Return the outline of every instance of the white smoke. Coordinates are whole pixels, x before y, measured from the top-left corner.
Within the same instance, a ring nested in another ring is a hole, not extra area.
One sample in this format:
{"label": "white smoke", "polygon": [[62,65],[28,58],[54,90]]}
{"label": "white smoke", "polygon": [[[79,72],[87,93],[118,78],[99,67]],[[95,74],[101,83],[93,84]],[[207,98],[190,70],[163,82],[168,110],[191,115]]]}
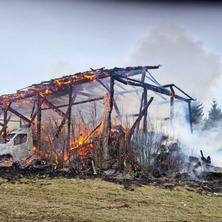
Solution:
{"label": "white smoke", "polygon": [[180,106],[182,107],[177,107],[177,111],[179,114],[174,119],[172,128],[168,131],[169,135],[175,139],[179,140],[183,149],[183,152],[187,155],[195,156],[197,157],[201,157],[200,152],[200,150],[202,150],[205,157],[210,156],[211,158],[212,164],[213,166],[222,167],[222,145],[221,128],[216,128],[209,130],[204,131],[200,129],[195,130],[191,133],[189,124],[184,116],[186,116],[186,106]]}
{"label": "white smoke", "polygon": [[174,83],[183,89],[195,98],[203,102],[207,99],[211,99],[212,95],[214,92],[215,87],[221,74],[221,65],[219,56],[212,53],[208,53],[204,50],[203,45],[200,41],[195,41],[187,34],[186,30],[176,25],[167,23],[162,23],[158,28],[153,29],[149,35],[139,43],[137,48],[133,54],[130,61],[134,64],[161,64],[164,66],[155,73],[155,77],[159,80],[161,84]]}
{"label": "white smoke", "polygon": [[[190,95],[198,100],[202,102],[209,102],[214,96],[218,86],[218,81],[221,76],[221,65],[219,56],[218,56],[213,53],[207,53],[200,41],[196,41],[188,35],[185,29],[173,24],[167,23],[162,23],[159,27],[153,29],[149,35],[139,43],[131,58],[131,62],[133,65],[146,64],[161,64],[164,66],[154,73],[157,80],[162,84],[174,83]],[[203,152],[206,157],[210,154],[213,165],[222,167],[222,152],[217,152],[218,149],[222,147],[222,138],[220,134],[221,129],[215,129],[211,131],[205,131],[197,130],[191,135],[190,130],[187,120],[183,117],[188,114],[184,112],[187,108],[187,103],[184,107],[178,107],[174,110],[180,115],[176,115],[173,127],[170,131],[171,136],[179,139],[182,144],[185,153],[191,155],[200,156],[200,150],[203,150]]]}

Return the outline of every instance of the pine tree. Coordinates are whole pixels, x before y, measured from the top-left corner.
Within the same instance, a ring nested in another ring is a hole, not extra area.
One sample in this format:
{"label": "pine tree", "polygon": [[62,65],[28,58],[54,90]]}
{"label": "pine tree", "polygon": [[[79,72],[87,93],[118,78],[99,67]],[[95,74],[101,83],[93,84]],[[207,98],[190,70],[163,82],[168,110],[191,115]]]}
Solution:
{"label": "pine tree", "polygon": [[204,128],[205,130],[215,128],[221,126],[222,126],[222,114],[221,110],[218,106],[216,100],[214,99],[212,103],[212,105],[210,111],[208,113],[208,117],[205,122]]}
{"label": "pine tree", "polygon": [[192,103],[191,110],[191,114],[192,118],[191,119],[193,124],[196,125],[202,122],[203,120],[204,113],[203,112],[203,106],[200,102],[196,102],[196,101]]}

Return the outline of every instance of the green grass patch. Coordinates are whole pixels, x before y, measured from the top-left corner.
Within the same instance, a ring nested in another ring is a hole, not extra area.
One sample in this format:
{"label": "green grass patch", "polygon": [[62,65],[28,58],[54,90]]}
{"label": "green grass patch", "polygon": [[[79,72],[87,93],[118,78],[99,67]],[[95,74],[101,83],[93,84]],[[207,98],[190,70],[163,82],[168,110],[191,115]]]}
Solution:
{"label": "green grass patch", "polygon": [[19,181],[12,183],[7,182],[7,180],[0,178],[0,220],[3,221],[222,221],[222,198],[214,195],[210,196],[188,191],[181,187],[171,190],[152,185],[136,186],[134,184],[131,190],[125,189],[123,185],[105,181],[101,179],[90,180],[90,179],[83,180],[78,178],[74,179],[26,179],[24,178]]}

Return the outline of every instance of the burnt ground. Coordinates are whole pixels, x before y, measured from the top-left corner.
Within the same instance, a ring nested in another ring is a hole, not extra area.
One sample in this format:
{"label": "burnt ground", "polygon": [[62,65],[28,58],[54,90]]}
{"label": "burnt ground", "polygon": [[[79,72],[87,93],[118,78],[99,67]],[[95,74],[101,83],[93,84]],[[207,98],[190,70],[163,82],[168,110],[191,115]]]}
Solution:
{"label": "burnt ground", "polygon": [[135,186],[141,187],[150,185],[159,187],[164,189],[175,190],[181,187],[188,191],[198,193],[204,195],[215,195],[222,198],[222,177],[209,177],[210,180],[205,180],[193,181],[186,178],[179,177],[175,178],[168,178],[164,177],[158,178],[149,177],[145,178],[140,177],[140,175],[128,176],[113,176],[95,175],[90,171],[77,171],[73,169],[69,170],[53,169],[49,166],[39,167],[33,167],[19,168],[15,166],[10,167],[0,167],[0,178],[3,178],[7,180],[7,183],[23,183],[22,178],[31,179],[35,178],[40,179],[45,179],[64,178],[68,179],[79,178],[83,180],[86,179],[95,180],[93,179],[99,178],[107,182],[123,185],[125,189],[133,191]]}

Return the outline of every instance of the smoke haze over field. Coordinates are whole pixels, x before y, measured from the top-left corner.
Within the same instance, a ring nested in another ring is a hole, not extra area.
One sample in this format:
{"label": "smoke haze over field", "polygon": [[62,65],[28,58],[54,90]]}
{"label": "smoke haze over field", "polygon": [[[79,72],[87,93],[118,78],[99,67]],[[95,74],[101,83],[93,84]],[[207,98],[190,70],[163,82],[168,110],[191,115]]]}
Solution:
{"label": "smoke haze over field", "polygon": [[149,35],[139,43],[131,59],[133,64],[157,64],[162,63],[163,67],[159,69],[155,76],[162,84],[173,83],[177,85],[196,98],[201,101],[205,101],[210,98],[212,98],[212,94],[217,86],[219,78],[221,75],[221,68],[220,57],[213,53],[207,53],[204,49],[200,41],[196,41],[189,37],[185,29],[170,23],[163,23],[151,31]]}

